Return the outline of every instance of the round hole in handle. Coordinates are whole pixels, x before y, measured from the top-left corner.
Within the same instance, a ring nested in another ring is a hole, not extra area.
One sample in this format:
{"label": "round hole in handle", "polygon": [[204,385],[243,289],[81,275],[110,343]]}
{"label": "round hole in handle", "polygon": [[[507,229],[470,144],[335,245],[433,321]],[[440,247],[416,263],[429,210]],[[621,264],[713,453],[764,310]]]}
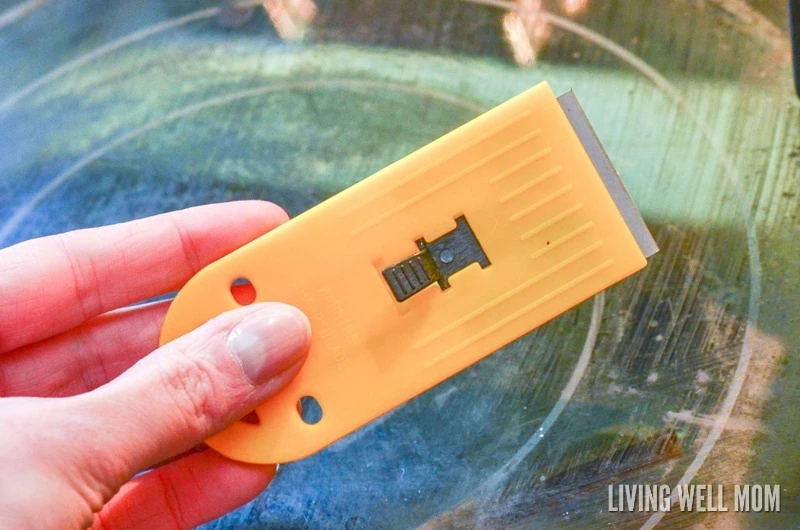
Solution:
{"label": "round hole in handle", "polygon": [[238,278],[233,281],[230,287],[230,292],[234,299],[238,304],[243,306],[248,305],[254,302],[256,298],[256,290],[252,283],[246,278]]}
{"label": "round hole in handle", "polygon": [[303,396],[298,400],[297,405],[298,414],[299,414],[301,418],[306,424],[313,425],[319,422],[322,418],[323,413],[320,405],[316,398],[309,396]]}

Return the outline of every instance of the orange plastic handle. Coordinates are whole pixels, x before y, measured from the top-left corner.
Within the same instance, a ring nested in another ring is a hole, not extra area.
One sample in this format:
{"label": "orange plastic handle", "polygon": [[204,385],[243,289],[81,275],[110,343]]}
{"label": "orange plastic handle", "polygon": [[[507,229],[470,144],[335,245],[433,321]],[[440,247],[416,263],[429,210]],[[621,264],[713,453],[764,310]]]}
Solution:
{"label": "orange plastic handle", "polygon": [[[238,306],[229,289],[235,278],[248,278],[255,287],[258,301],[280,301],[300,307],[311,320],[313,338],[308,360],[292,384],[256,409],[261,424],[239,422],[207,441],[209,445],[230,458],[255,463],[280,463],[307,457],[645,266],[644,256],[549,86],[543,82],[337,195],[202,270],[179,292],[167,315],[161,338],[162,344],[190,331],[220,313]],[[464,215],[491,264],[484,268],[474,263],[453,275],[446,290],[435,283],[401,303],[396,300],[381,270],[416,253],[418,239],[432,241],[456,228],[454,219]],[[323,410],[321,422],[306,425],[298,411],[298,399],[313,395]]]}

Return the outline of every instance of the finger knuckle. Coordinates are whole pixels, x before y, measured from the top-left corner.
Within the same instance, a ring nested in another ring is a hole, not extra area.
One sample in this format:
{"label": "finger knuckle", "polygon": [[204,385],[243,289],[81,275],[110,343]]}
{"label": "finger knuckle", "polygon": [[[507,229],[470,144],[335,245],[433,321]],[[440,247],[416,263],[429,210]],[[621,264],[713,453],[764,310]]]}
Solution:
{"label": "finger knuckle", "polygon": [[165,514],[167,521],[167,526],[176,529],[192,528],[192,525],[188,525],[184,517],[185,510],[180,501],[181,497],[179,489],[167,473],[160,469],[154,471],[158,483]]}
{"label": "finger knuckle", "polygon": [[226,409],[226,393],[222,391],[216,368],[209,361],[190,361],[186,359],[174,363],[169,370],[165,370],[164,386],[176,412],[185,422],[189,431],[198,435],[204,436],[216,430]]}

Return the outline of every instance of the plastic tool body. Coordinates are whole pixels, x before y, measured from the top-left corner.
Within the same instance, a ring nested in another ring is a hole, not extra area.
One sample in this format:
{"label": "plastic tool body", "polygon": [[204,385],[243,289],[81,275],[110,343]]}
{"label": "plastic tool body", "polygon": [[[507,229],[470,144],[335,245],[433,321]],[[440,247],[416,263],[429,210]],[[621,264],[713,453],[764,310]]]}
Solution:
{"label": "plastic tool body", "polygon": [[[207,442],[214,448],[233,459],[263,463],[283,463],[310,455],[645,266],[646,257],[657,249],[590,129],[581,134],[572,124],[585,119],[572,94],[564,109],[546,84],[540,84],[384,169],[202,270],[179,292],[168,313],[161,337],[164,343],[195,328],[221,312],[238,307],[229,289],[235,278],[248,278],[256,289],[258,301],[281,301],[300,307],[312,321],[313,337],[308,360],[295,380],[285,390],[256,409],[260,425],[238,422]],[[298,412],[298,401],[305,396],[315,397],[323,410],[322,420],[312,426],[305,423]]]}

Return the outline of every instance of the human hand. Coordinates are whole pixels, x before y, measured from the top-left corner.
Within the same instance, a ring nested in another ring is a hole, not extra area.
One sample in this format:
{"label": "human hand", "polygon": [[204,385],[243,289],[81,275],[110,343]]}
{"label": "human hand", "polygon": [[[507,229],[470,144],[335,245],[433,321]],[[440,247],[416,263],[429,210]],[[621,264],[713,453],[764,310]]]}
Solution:
{"label": "human hand", "polygon": [[158,335],[169,302],[124,307],[177,289],[202,267],[288,220],[284,211],[269,203],[251,201],[205,206],[127,223],[33,240],[0,250],[0,528],[94,528],[107,530],[141,528],[190,528],[219,516],[250,500],[267,486],[274,474],[275,466],[256,466],[229,461],[208,448],[177,458],[145,474],[136,474],[185,453],[280,390],[296,375],[305,360],[310,334],[307,318],[295,308],[277,303],[252,304],[223,314],[185,336],[158,349]]}

